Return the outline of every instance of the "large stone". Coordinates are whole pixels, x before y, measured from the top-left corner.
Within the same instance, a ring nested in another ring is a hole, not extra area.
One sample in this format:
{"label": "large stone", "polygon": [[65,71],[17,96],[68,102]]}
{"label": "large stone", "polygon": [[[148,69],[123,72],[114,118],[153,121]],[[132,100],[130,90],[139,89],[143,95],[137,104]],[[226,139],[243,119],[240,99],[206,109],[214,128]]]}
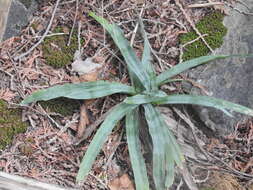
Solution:
{"label": "large stone", "polygon": [[37,4],[35,0],[2,0],[0,3],[0,41],[2,41],[9,38],[13,36],[19,35],[23,27],[26,26],[34,11],[36,10]]}
{"label": "large stone", "polygon": [[[188,74],[189,77],[194,79],[199,83],[205,87],[211,96],[224,99],[236,103],[253,108],[253,58],[234,58],[220,60],[192,69]],[[228,32],[224,39],[222,47],[216,50],[215,54],[244,54],[253,53],[253,16],[242,14],[232,10],[229,15],[224,18],[224,25],[228,28]],[[204,107],[196,106],[194,107],[201,119],[210,128],[218,131],[222,135],[227,134],[233,131],[235,125],[239,122],[248,118],[247,116],[233,112],[234,118],[229,117],[219,110]],[[241,4],[236,5],[236,9],[242,10],[246,12],[253,11],[253,5],[252,0],[243,1],[247,4],[250,10]],[[203,94],[200,89],[192,88],[190,93],[197,94]]]}

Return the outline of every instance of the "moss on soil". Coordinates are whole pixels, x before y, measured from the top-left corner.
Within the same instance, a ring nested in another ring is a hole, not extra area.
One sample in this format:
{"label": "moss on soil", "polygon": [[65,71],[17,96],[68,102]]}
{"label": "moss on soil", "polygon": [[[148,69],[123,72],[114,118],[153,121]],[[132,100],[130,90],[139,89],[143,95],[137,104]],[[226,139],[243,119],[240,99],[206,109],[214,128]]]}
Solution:
{"label": "moss on soil", "polygon": [[[68,35],[59,35],[48,37],[43,41],[42,47],[43,55],[45,59],[47,64],[55,68],[61,68],[65,66],[70,63],[73,59],[75,51],[78,49],[78,38],[76,34],[74,32],[74,35],[72,35],[70,46],[67,46],[68,40]],[[52,32],[57,33],[61,33],[63,32],[63,28],[59,27],[58,27]]]}
{"label": "moss on soil", "polygon": [[[223,42],[223,38],[226,34],[227,33],[227,29],[223,24],[224,15],[220,12],[216,11],[204,17],[196,24],[196,28],[200,31],[201,34],[206,34],[208,35],[204,37],[206,41],[210,46],[213,49],[219,48],[222,44]],[[206,45],[205,45],[201,39],[199,39],[199,40],[191,44],[186,46],[184,52],[183,57],[182,57],[184,61],[192,59],[198,57],[207,55],[210,52]],[[198,38],[198,35],[193,31],[187,33],[180,36],[179,40],[180,44],[184,44]]]}
{"label": "moss on soil", "polygon": [[80,106],[80,102],[78,100],[74,100],[66,98],[56,98],[58,99],[53,99],[48,101],[44,101],[40,102],[40,103],[42,107],[50,112],[53,112],[61,114],[63,116],[68,116],[73,114],[75,110],[78,110]]}
{"label": "moss on soil", "polygon": [[6,101],[0,100],[0,150],[3,149],[12,142],[13,138],[16,134],[25,132],[27,128],[27,123],[21,121],[21,110],[17,109],[12,109],[8,108]]}

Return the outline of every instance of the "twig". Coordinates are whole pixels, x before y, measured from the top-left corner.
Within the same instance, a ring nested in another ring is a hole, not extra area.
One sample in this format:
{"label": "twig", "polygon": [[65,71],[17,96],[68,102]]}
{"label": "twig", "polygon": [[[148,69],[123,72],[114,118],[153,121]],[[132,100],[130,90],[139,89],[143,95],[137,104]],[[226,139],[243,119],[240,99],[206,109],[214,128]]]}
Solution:
{"label": "twig", "polygon": [[41,44],[47,35],[50,29],[53,22],[54,17],[58,6],[60,1],[62,0],[57,0],[56,4],[54,9],[49,23],[47,27],[45,32],[38,42],[31,47],[28,51],[20,55],[15,57],[14,59],[15,61],[20,59],[29,54],[39,45]]}
{"label": "twig", "polygon": [[198,146],[201,151],[205,156],[207,159],[210,158],[210,157],[200,144],[197,136],[195,132],[195,127],[194,125],[188,117],[187,119],[187,116],[182,113],[182,112],[175,108],[172,109],[177,113],[177,115],[185,121],[189,126],[192,132],[194,138]]}
{"label": "twig", "polygon": [[220,2],[212,2],[208,3],[204,3],[198,4],[193,4],[186,6],[189,8],[199,8],[213,6],[220,5],[224,5],[224,3]]}
{"label": "twig", "polygon": [[[62,35],[66,35],[66,33],[54,33],[46,35],[46,37],[58,36]],[[43,36],[34,36],[36,37],[31,37],[34,38],[41,38]]]}
{"label": "twig", "polygon": [[96,179],[99,183],[107,189],[108,189],[108,187],[105,183],[104,184],[102,180],[90,172],[89,175]]}
{"label": "twig", "polygon": [[[130,41],[130,45],[133,46],[134,40],[135,37],[139,26],[139,22],[137,22],[137,23],[134,30]],[[142,16],[145,4],[143,4],[139,17],[141,18],[141,16]]]}
{"label": "twig", "polygon": [[21,80],[17,67],[16,69],[16,64],[9,53],[8,51],[8,55],[14,68],[14,70],[15,72],[18,77],[18,79],[22,88],[22,90],[18,89],[17,90],[20,96],[23,98],[25,97],[24,91],[24,87],[22,79]]}
{"label": "twig", "polygon": [[68,41],[67,46],[70,46],[71,40],[73,33],[76,22],[77,17],[78,13],[79,5],[79,0],[76,0],[76,9],[73,23],[69,37]]}
{"label": "twig", "polygon": [[180,190],[183,185],[183,181],[181,177],[180,182],[178,185],[176,190]]}
{"label": "twig", "polygon": [[82,53],[81,46],[81,40],[80,36],[81,32],[81,28],[82,24],[81,21],[78,21],[78,49],[80,53]]}
{"label": "twig", "polygon": [[204,43],[213,54],[214,52],[214,51],[206,41],[203,36],[195,26],[195,25],[187,14],[179,0],[174,1],[176,2],[176,4],[180,9],[187,20],[190,24],[191,26],[194,30],[200,37]]}
{"label": "twig", "polygon": [[[202,37],[200,36],[195,39],[182,45],[180,45],[179,49],[180,53],[179,58],[179,63],[182,63],[183,61],[183,57],[182,59],[183,55],[183,48],[184,48],[189,45],[197,41]],[[202,35],[203,37],[208,35],[209,34],[204,34]]]}
{"label": "twig", "polygon": [[[48,118],[54,125],[55,123],[55,125],[58,129],[62,129],[63,128],[62,125],[59,124],[47,113],[39,103],[38,102],[38,107],[42,112],[42,114]],[[41,113],[40,110],[39,112]]]}
{"label": "twig", "polygon": [[193,182],[193,179],[191,174],[186,164],[187,163],[183,163],[183,168],[181,169],[179,169],[182,175],[185,182],[190,190],[198,190],[198,189],[197,185]]}
{"label": "twig", "polygon": [[183,48],[197,41],[202,37],[208,36],[208,34],[204,34],[200,36],[193,40],[186,43],[182,45]]}
{"label": "twig", "polygon": [[9,76],[10,76],[11,80],[10,81],[10,89],[13,91],[15,91],[14,84],[13,86],[14,82],[13,83],[14,79],[14,76],[10,73],[0,68],[0,71],[4,73]]}
{"label": "twig", "polygon": [[117,141],[112,149],[112,152],[106,162],[105,166],[107,169],[110,162],[111,162],[115,153],[117,149],[120,144],[123,134],[123,129],[117,139]]}

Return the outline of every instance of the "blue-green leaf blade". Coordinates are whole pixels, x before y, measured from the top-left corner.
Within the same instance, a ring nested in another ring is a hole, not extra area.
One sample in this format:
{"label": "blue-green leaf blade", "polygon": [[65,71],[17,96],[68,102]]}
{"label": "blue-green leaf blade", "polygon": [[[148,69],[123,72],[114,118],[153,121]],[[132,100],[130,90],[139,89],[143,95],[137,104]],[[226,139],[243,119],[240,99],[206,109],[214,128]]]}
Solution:
{"label": "blue-green leaf blade", "polygon": [[135,110],[131,112],[126,115],[126,130],[127,140],[131,163],[134,174],[135,183],[136,187],[136,190],[149,190],[149,184],[146,167],[145,165],[145,161],[141,152],[141,146],[139,138],[139,125],[140,125],[138,109],[136,108]]}
{"label": "blue-green leaf blade", "polygon": [[99,153],[102,146],[105,142],[106,141],[108,136],[112,131],[114,127],[120,119],[121,120],[126,114],[138,106],[122,103],[118,105],[109,113],[109,114],[96,133],[85,154],[81,162],[79,170],[76,178],[77,182],[83,181],[85,179],[89,172],[96,157]]}
{"label": "blue-green leaf blade", "polygon": [[164,134],[162,128],[161,130],[161,126],[160,119],[156,117],[157,115],[155,108],[150,104],[145,104],[143,106],[145,110],[145,116],[148,124],[149,132],[151,136],[153,145],[153,176],[156,188],[156,189],[163,190],[165,189],[165,185],[166,167],[166,159],[165,155],[166,145],[166,139],[164,138]]}
{"label": "blue-green leaf blade", "polygon": [[174,167],[175,163],[181,168],[182,168],[184,159],[184,157],[178,144],[174,136],[169,129],[163,117],[157,108],[154,108],[154,119],[155,117],[157,121],[156,126],[159,124],[159,130],[161,130],[164,136],[165,140],[165,160],[166,168],[165,181],[165,185],[167,188],[171,186],[173,184],[174,178]]}
{"label": "blue-green leaf blade", "polygon": [[175,175],[175,163],[173,159],[172,157],[171,159],[171,156],[166,155],[166,175],[165,184],[166,188],[168,188],[173,184]]}
{"label": "blue-green leaf blade", "polygon": [[124,36],[124,35],[121,29],[115,24],[109,24],[104,18],[97,16],[92,12],[88,14],[95,19],[98,22],[108,31],[115,43],[119,49],[126,62],[128,66],[129,71],[131,74],[131,72],[135,74],[136,75],[131,78],[133,78],[137,77],[144,87],[148,90],[150,87],[149,83],[148,76],[140,61],[132,48],[129,43]]}
{"label": "blue-green leaf blade", "polygon": [[166,83],[166,81],[172,77],[173,77],[191,68],[195,67],[199,65],[204,64],[217,59],[222,59],[235,56],[240,56],[240,55],[211,55],[209,56],[204,56],[200,57],[178,64],[175,66],[165,71],[159,75],[157,77],[156,81],[157,85],[160,85]]}
{"label": "blue-green leaf blade", "polygon": [[71,83],[61,85],[57,85],[49,88],[40,90],[36,92],[24,99],[21,103],[21,105],[25,105],[36,101],[45,101],[56,98],[60,97],[64,97],[74,99],[90,99],[97,98],[109,95],[116,93],[126,93],[131,94],[135,93],[135,91],[133,87],[119,83],[115,82],[103,81],[97,81],[93,82],[87,82],[75,84],[69,84]]}
{"label": "blue-green leaf blade", "polygon": [[142,36],[144,40],[144,49],[143,51],[141,63],[142,63],[144,68],[145,68],[147,73],[148,73],[150,81],[151,88],[154,90],[158,89],[157,88],[156,83],[156,75],[153,67],[151,62],[152,60],[151,48],[146,32],[144,28],[144,26],[143,22],[141,18],[139,18],[140,29]]}
{"label": "blue-green leaf blade", "polygon": [[172,95],[164,97],[159,97],[144,95],[138,95],[127,98],[124,102],[130,104],[140,104],[151,103],[151,102],[159,105],[162,104],[190,104],[203,106],[212,107],[221,110],[221,111],[230,110],[244,114],[248,115],[253,116],[253,110],[244,106],[227,101],[224,100],[206,96],[188,95],[183,95],[180,94],[176,95]]}

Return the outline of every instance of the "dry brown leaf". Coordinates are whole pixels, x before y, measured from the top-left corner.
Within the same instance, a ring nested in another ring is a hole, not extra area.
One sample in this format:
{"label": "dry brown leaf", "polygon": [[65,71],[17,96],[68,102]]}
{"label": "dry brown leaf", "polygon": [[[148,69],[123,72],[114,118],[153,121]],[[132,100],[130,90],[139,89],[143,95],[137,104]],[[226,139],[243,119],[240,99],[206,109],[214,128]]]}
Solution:
{"label": "dry brown leaf", "polygon": [[109,185],[110,190],[135,190],[133,182],[131,181],[129,176],[127,175],[129,174],[124,174],[120,177],[118,177],[113,180],[109,182],[108,187]]}
{"label": "dry brown leaf", "polygon": [[96,81],[98,78],[98,72],[96,71],[94,72],[93,72],[86,74],[80,75],[79,80],[81,82],[89,82]]}
{"label": "dry brown leaf", "polygon": [[86,107],[85,103],[84,105],[83,103],[82,106],[80,108],[80,119],[78,127],[77,136],[79,138],[80,138],[84,135],[86,127],[90,123],[88,113]]}

